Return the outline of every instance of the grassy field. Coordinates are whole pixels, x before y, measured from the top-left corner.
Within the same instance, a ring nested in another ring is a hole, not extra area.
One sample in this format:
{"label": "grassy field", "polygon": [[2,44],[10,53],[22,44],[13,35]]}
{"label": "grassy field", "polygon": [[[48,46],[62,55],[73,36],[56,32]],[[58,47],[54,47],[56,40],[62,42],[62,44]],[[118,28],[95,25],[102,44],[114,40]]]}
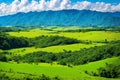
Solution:
{"label": "grassy field", "polygon": [[42,48],[29,47],[27,48],[19,48],[15,49],[7,50],[7,52],[12,52],[10,53],[17,55],[15,54],[19,55],[17,54],[21,55],[25,55],[24,54],[36,52],[41,51],[50,52],[55,53],[64,52],[64,50],[69,51],[77,51],[84,48],[88,48],[96,46],[101,46],[106,44],[100,43],[94,43],[92,44],[75,44],[67,45],[53,46]]}
{"label": "grassy field", "polygon": [[12,32],[8,32],[11,36],[22,37],[20,36],[31,38],[37,37],[43,35],[49,35],[53,34],[53,31],[50,31],[38,29],[34,29],[32,30],[26,31]]}
{"label": "grassy field", "polygon": [[62,36],[63,35],[67,37],[79,39],[77,40],[84,40],[97,41],[105,41],[106,38],[108,41],[116,40],[120,40],[120,36],[119,38],[120,33],[118,32],[112,32],[98,31],[91,31],[89,32],[84,32],[86,33],[80,32],[75,32],[74,34],[72,33],[66,32],[68,33],[61,33],[58,35]]}
{"label": "grassy field", "polygon": [[83,40],[98,41],[105,41],[106,38],[108,40],[106,41],[119,40],[120,40],[120,36],[119,38],[120,33],[118,32],[103,31],[96,31],[82,32],[61,32],[51,31],[45,30],[35,29],[33,30],[27,31],[13,32],[8,32],[8,34],[12,35],[10,36],[22,37],[20,36],[31,38],[37,37],[43,35],[48,35],[49,36],[54,35],[63,36],[71,38],[75,38],[79,40]]}
{"label": "grassy field", "polygon": [[[109,58],[104,60],[93,62],[83,65],[77,66],[73,66],[72,68],[65,66],[58,65],[54,63],[55,64],[50,65],[52,64],[41,63],[37,65],[33,64],[21,63],[20,64],[12,63],[0,62],[0,69],[5,70],[3,71],[7,71],[5,73],[9,75],[15,73],[15,74],[16,75],[10,77],[19,77],[18,75],[22,75],[20,74],[16,74],[18,72],[24,73],[28,73],[36,75],[39,75],[44,74],[51,77],[58,76],[62,78],[62,80],[120,80],[120,79],[112,79],[99,77],[89,76],[89,75],[84,73],[85,69],[86,70],[89,72],[94,71],[100,67],[104,67],[105,65],[105,63],[113,63],[115,64],[119,62],[120,60],[120,58],[118,57],[112,57],[114,58]],[[9,73],[10,69],[12,72],[13,73]],[[21,77],[23,76],[19,76]]]}
{"label": "grassy field", "polygon": [[[43,63],[36,64],[34,63],[29,64],[27,63],[23,63],[19,62],[19,63],[13,61],[5,62],[0,62],[0,71],[1,71],[7,75],[11,77],[20,78],[20,79],[25,76],[25,74],[30,74],[36,75],[39,76],[43,74],[44,74],[50,77],[54,77],[57,76],[61,78],[61,80],[120,80],[120,79],[116,78],[116,79],[111,78],[107,78],[91,76],[85,73],[85,71],[88,71],[88,73],[92,73],[93,71],[97,73],[97,69],[101,67],[105,67],[105,64],[108,63],[114,63],[114,65],[115,65],[119,64],[120,60],[120,57],[114,57],[110,58],[94,62],[91,62],[83,65],[73,66],[72,67],[64,66],[60,65],[55,62],[51,63],[53,64]],[[0,53],[6,51],[12,53],[12,55],[7,55],[7,54],[4,56],[10,57],[14,55],[22,55],[35,52],[42,51],[56,53],[68,51],[72,51],[72,52],[81,50],[81,49],[94,47],[97,46],[102,46],[108,44],[106,43],[102,43],[107,40],[108,41],[115,41],[120,40],[120,32],[113,31],[97,31],[79,32],[65,32],[63,31],[68,29],[66,28],[55,28],[51,30],[34,29],[25,31],[13,32],[6,32],[12,36],[18,37],[22,37],[33,38],[44,35],[51,36],[62,36],[66,37],[73,38],[84,41],[90,41],[93,43],[89,44],[81,43],[65,45],[59,45],[46,47],[42,48],[30,47],[16,48],[8,50],[0,50]],[[75,28],[70,28],[73,29]],[[57,32],[60,31],[62,32]],[[24,74],[22,73],[26,73]]]}

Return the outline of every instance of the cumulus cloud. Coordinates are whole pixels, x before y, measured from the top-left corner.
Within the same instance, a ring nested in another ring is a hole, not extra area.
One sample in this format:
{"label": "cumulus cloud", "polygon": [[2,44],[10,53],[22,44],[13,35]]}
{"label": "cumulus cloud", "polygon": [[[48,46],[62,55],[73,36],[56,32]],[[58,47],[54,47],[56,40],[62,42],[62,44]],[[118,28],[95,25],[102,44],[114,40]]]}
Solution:
{"label": "cumulus cloud", "polygon": [[26,12],[24,13],[31,11],[42,11],[53,10],[57,10],[70,9],[85,10],[83,9],[88,10],[90,10],[104,12],[111,12],[120,11],[120,4],[116,5],[112,5],[108,3],[100,2],[93,3],[91,2],[85,1],[77,2],[73,4],[72,4],[70,0],[49,0],[51,1],[41,0],[37,1],[33,0],[30,2],[27,0],[14,0],[11,4],[1,3],[0,6],[0,16],[8,15],[13,14],[20,12]]}

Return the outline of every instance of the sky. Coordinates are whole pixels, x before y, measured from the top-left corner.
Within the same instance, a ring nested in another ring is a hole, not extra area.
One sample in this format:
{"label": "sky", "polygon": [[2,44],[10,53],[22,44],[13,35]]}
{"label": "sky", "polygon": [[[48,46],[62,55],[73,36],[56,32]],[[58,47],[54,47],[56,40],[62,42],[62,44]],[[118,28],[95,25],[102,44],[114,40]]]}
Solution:
{"label": "sky", "polygon": [[[120,2],[120,0],[87,0],[86,1],[95,2],[103,2],[113,4],[119,4]],[[12,2],[14,0],[0,0],[0,3],[4,2],[8,4]],[[85,1],[85,0],[71,0],[72,4],[73,3],[80,1]],[[40,1],[38,0],[37,0],[35,1]],[[30,1],[32,0],[28,0]]]}
{"label": "sky", "polygon": [[103,12],[120,12],[120,0],[0,0],[0,16],[11,15],[11,14],[15,14],[19,12],[24,12],[26,13],[32,11],[40,11],[55,10],[71,9],[84,10],[89,10]]}

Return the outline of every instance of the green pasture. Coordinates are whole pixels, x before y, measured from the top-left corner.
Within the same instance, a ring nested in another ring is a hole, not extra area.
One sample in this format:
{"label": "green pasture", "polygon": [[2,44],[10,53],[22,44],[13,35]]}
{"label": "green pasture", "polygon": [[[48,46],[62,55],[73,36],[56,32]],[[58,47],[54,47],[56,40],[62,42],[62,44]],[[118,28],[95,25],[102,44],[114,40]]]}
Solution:
{"label": "green pasture", "polygon": [[120,36],[119,38],[120,32],[116,32],[106,31],[95,31],[81,32],[61,32],[51,31],[38,29],[34,29],[32,30],[26,31],[12,32],[8,32],[8,34],[10,34],[12,36],[21,37],[25,37],[32,38],[37,37],[43,35],[54,36],[55,35],[62,36],[66,37],[73,38],[80,40],[84,40],[95,41],[102,41],[100,42],[107,40],[107,41],[120,40]]}
{"label": "green pasture", "polygon": [[[114,58],[109,58],[104,60],[93,62],[83,65],[70,67],[66,66],[62,66],[55,63],[52,64],[40,63],[38,65],[34,64],[22,63],[18,63],[20,64],[9,62],[10,63],[4,62],[0,62],[0,69],[7,72],[4,72],[9,75],[15,73],[14,76],[10,76],[13,77],[19,77],[19,74],[17,72],[25,73],[29,73],[35,75],[39,75],[44,74],[50,77],[58,76],[61,77],[62,80],[120,80],[120,79],[113,79],[107,78],[97,77],[91,76],[87,74],[86,75],[84,71],[87,70],[88,72],[95,71],[100,67],[104,67],[106,63],[116,63],[120,61],[120,58],[118,57],[112,57]],[[13,73],[8,73],[11,71]]]}
{"label": "green pasture", "polygon": [[[92,62],[82,65],[69,67],[67,66],[58,65],[57,63],[50,63],[52,64],[44,63],[39,63],[37,64],[33,63],[29,64],[27,63],[23,63],[9,62],[0,62],[0,71],[1,71],[7,75],[11,77],[20,78],[21,78],[26,74],[19,74],[21,73],[25,73],[32,74],[38,76],[44,74],[50,77],[54,77],[57,76],[61,78],[61,80],[120,80],[120,79],[116,78],[117,79],[99,77],[91,76],[85,73],[87,70],[90,75],[92,72],[96,72],[97,74],[97,69],[101,67],[105,67],[105,64],[108,63],[112,63],[115,65],[119,64],[120,60],[120,57],[113,57],[111,58],[110,58],[94,62]],[[81,49],[94,47],[97,46],[101,46],[106,45],[105,43],[101,43],[99,42],[109,41],[113,41],[120,40],[120,32],[113,31],[115,32],[109,31],[97,31],[79,32],[60,32],[58,31],[67,30],[67,28],[53,28],[52,30],[34,29],[33,29],[26,31],[10,32],[6,32],[12,36],[18,37],[22,37],[33,38],[44,35],[49,36],[62,36],[66,37],[73,38],[84,41],[89,41],[93,42],[90,44],[76,43],[78,44],[61,45],[51,46],[43,48],[29,47],[18,48],[7,50],[0,50],[0,52],[9,52],[13,55],[22,55],[35,52],[42,51],[48,52],[57,53],[68,51],[72,51],[72,52],[81,50]],[[10,56],[6,54],[7,57],[11,57],[11,54]],[[72,27],[71,29],[73,29]],[[97,43],[98,42],[100,43]]]}
{"label": "green pasture", "polygon": [[97,41],[105,41],[105,39],[108,41],[116,40],[120,40],[120,36],[119,38],[120,33],[118,32],[113,32],[99,31],[92,31],[88,32],[76,32],[72,33],[68,32],[64,33],[66,32],[58,34],[61,36],[64,35],[66,37],[75,38],[79,40],[84,40]]}
{"label": "green pasture", "polygon": [[43,35],[47,35],[52,34],[53,31],[44,30],[38,29],[34,29],[32,30],[25,31],[13,32],[8,32],[8,34],[10,34],[12,36],[21,37],[25,37],[32,38],[37,37]]}
{"label": "green pasture", "polygon": [[93,72],[91,71],[97,72],[97,69],[100,67],[105,67],[107,62],[107,64],[110,64],[119,65],[120,63],[119,64],[120,60],[120,57],[112,57],[114,58],[110,58],[98,61],[94,62],[91,62],[87,64],[83,65],[82,64],[79,68],[82,70],[87,70],[89,72]]}
{"label": "green pasture", "polygon": [[9,52],[13,54],[18,54],[16,55],[20,54],[18,55],[24,55],[24,54],[36,52],[41,51],[49,52],[56,53],[67,51],[73,51],[71,52],[76,51],[77,51],[84,48],[88,48],[96,46],[102,46],[106,44],[100,43],[86,44],[82,44],[81,43],[77,44],[65,45],[52,46],[43,48],[30,47],[24,48],[20,48],[8,50],[6,51]]}
{"label": "green pasture", "polygon": [[0,49],[0,52],[2,52],[4,51]]}

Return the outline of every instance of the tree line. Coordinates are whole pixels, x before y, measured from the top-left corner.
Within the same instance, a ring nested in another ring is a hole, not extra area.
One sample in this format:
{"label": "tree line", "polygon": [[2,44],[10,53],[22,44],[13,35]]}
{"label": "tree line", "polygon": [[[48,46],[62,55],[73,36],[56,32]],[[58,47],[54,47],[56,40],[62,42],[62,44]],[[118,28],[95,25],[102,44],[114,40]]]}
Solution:
{"label": "tree line", "polygon": [[9,36],[9,35],[4,33],[0,33],[0,49],[7,50],[8,49],[17,48],[26,47],[30,46],[29,40],[27,38],[21,37],[15,37]]}
{"label": "tree line", "polygon": [[[120,43],[115,43],[117,44],[109,44],[102,46],[98,46],[97,48],[97,46],[86,49],[87,48],[82,49],[78,51],[73,52],[64,50],[64,52],[56,53],[58,54],[47,52],[42,52],[42,51],[30,53],[31,54],[26,54],[22,56],[14,56],[10,58],[7,59],[8,61],[13,60],[17,62],[21,62],[34,63],[44,62],[47,63],[58,62],[58,64],[66,65],[70,64],[71,65],[78,65],[87,63],[100,60],[108,58],[115,56],[120,56],[120,48],[119,50]],[[3,57],[1,56],[3,59],[0,60],[7,61],[4,59],[6,59],[3,55]],[[4,54],[3,52],[2,55]]]}
{"label": "tree line", "polygon": [[64,37],[62,36],[45,36],[44,35],[31,39],[30,43],[31,42],[35,47],[45,47],[58,45],[62,45],[69,44],[80,43],[81,41],[76,39]]}
{"label": "tree line", "polygon": [[70,44],[79,43],[82,42],[76,39],[64,37],[56,36],[43,36],[45,35],[34,38],[30,38],[20,37],[14,37],[4,33],[0,33],[0,49],[6,50],[16,48],[28,47],[35,46],[36,48],[39,47],[45,47],[57,45],[61,45]]}

